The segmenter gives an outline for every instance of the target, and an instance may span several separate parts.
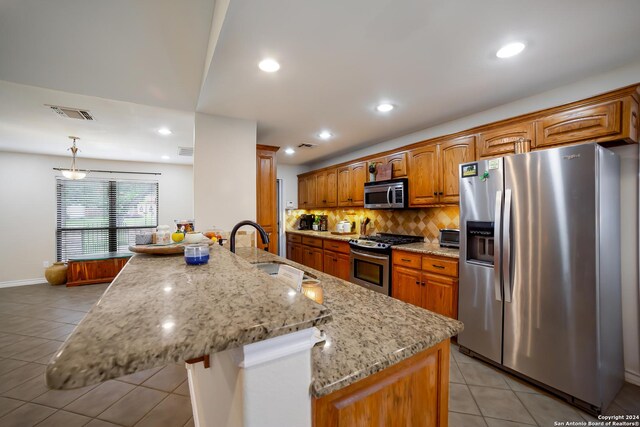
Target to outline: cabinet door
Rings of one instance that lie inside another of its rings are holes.
[[[299,177],[298,180],[298,208],[301,209],[306,209],[307,207],[307,196],[308,198],[307,189],[307,185],[306,177]]]
[[[337,277],[338,269],[338,260],[336,252],[325,250],[323,252],[323,272],[332,276]]]
[[[307,202],[307,208],[315,208],[317,205],[317,197],[316,190],[317,192],[316,180],[317,176],[315,174],[309,176],[306,178]]]
[[[327,171],[323,171],[316,174],[316,207],[323,208],[327,206]]]
[[[409,151],[408,155],[409,161],[408,177],[409,185],[409,202],[410,206],[420,206],[438,203],[438,149],[437,145],[433,144]]]
[[[409,269],[404,267],[393,266],[392,279],[392,297],[393,297],[408,303],[420,306],[422,301],[422,292],[421,278],[422,274],[420,270]]]
[[[348,281],[350,280],[351,265],[350,264],[350,255],[342,253],[337,253],[337,270],[335,276],[343,280]]]
[[[605,141],[617,139],[622,136],[622,101],[618,100],[596,105],[578,108],[572,110],[561,112],[539,119],[536,123],[536,135],[535,144],[536,148],[587,141]]]
[[[439,148],[440,170],[440,188],[438,192],[440,203],[459,203],[459,175],[458,170],[461,163],[469,162],[475,160],[475,137],[471,136],[470,137],[460,138],[441,143]]]
[[[278,223],[277,220],[277,211],[276,178],[277,174],[276,155],[277,148],[273,149],[273,147],[259,146],[256,152],[257,169],[256,190],[256,199],[257,207],[256,212],[257,222],[270,236],[268,247],[269,253],[278,254],[278,239],[273,237],[277,234]],[[259,242],[258,247],[263,248],[263,245]]]
[[[302,264],[304,263],[303,254],[304,246],[298,243],[294,243],[296,244],[293,244],[293,248],[292,255],[293,253],[292,260],[297,263]]]
[[[367,166],[367,162],[361,162],[351,166],[351,206],[364,206],[364,186],[368,173]]]
[[[325,172],[326,178],[325,190],[323,198],[326,202],[326,207],[334,207],[338,206],[337,197],[338,186],[337,169],[330,169]]]
[[[311,248],[312,256],[312,262],[310,266],[315,269],[319,271],[323,271],[323,250],[319,248]]]
[[[401,153],[397,153],[386,157],[386,163],[392,165],[392,178],[406,177],[407,173],[407,155],[406,151]]]
[[[345,166],[337,169],[337,193],[338,201],[337,199],[338,206],[351,206],[351,170],[349,166]]]
[[[496,128],[480,133],[478,137],[477,155],[477,159],[499,157],[507,155],[517,154],[530,151],[530,148],[533,141],[534,132],[533,127],[533,122],[521,122]]]
[[[429,310],[443,315],[448,317],[457,318],[458,290],[458,281],[452,278],[428,274],[423,273],[421,281],[425,284],[425,290],[423,297],[422,306]]]

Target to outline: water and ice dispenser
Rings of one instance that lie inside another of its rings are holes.
[[[494,222],[467,221],[467,227],[466,225],[467,234],[466,238],[467,242],[467,249],[466,260],[469,262],[490,266],[494,265]]]

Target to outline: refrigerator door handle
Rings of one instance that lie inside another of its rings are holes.
[[[501,237],[502,213],[502,190],[497,190],[496,194],[495,211],[494,234],[494,287],[495,297],[497,301],[502,301],[501,288],[501,274],[502,256],[500,247]]]
[[[506,189],[505,192],[504,221],[504,227],[502,235],[502,241],[503,255],[502,264],[504,283],[504,298],[505,302],[512,302],[512,289],[511,266],[511,238],[510,233],[512,194],[511,189]]]

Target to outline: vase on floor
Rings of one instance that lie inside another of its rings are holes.
[[[49,267],[45,269],[45,277],[48,283],[52,285],[62,285],[66,283],[67,279],[67,267],[66,263],[62,262],[56,262]]]

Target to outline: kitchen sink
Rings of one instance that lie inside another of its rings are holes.
[[[253,264],[257,268],[270,275],[275,276],[277,275],[281,264],[282,265],[285,263],[279,262],[258,262]],[[306,272],[304,272],[303,280],[316,279],[316,277]]]

